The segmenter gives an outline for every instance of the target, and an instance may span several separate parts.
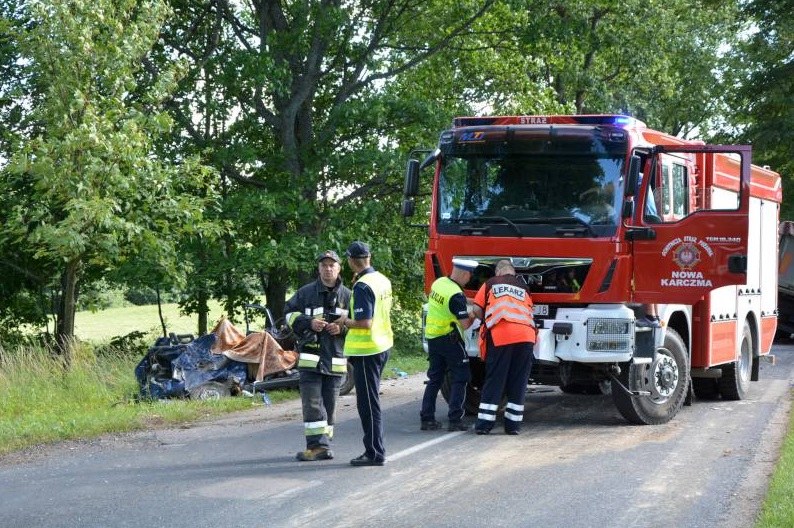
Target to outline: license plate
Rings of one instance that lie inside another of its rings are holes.
[[[548,316],[549,312],[548,307],[549,309],[548,305],[542,304],[538,304],[540,305],[534,305],[533,310],[533,314],[537,316]]]

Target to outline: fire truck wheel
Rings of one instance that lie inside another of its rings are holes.
[[[753,359],[754,355],[752,334],[749,323],[745,322],[743,330],[739,353],[738,361],[722,367],[723,375],[718,380],[719,390],[724,400],[741,400],[745,398],[750,383]]]
[[[668,328],[666,332],[663,347],[657,349],[654,360],[649,364],[624,364],[618,380],[631,391],[643,391],[651,394],[634,396],[628,393],[614,381],[612,387],[613,400],[620,413],[631,423],[641,425],[654,425],[666,423],[672,419],[682,407],[687,394],[688,372],[688,359],[685,345],[678,333]]]

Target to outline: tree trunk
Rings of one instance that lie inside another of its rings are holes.
[[[202,336],[208,333],[208,295],[206,290],[202,288],[199,291],[197,297],[198,327],[198,335]]]
[[[80,262],[78,258],[67,263],[61,277],[61,294],[58,306],[58,310],[56,332],[56,342],[58,352],[63,355],[68,355],[74,343],[74,334],[76,307],[77,287],[79,266]]]
[[[287,275],[285,271],[277,269],[270,269],[268,272],[268,279],[265,292],[266,296],[266,304],[270,310],[274,318],[277,320],[283,316],[286,297],[287,286],[285,278]]]
[[[159,319],[160,321],[163,333],[163,337],[167,337],[167,330],[162,311],[161,298],[159,284],[156,288],[157,303]]]

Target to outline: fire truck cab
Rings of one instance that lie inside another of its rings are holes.
[[[635,118],[619,115],[558,116],[460,117],[440,137],[438,148],[423,160],[409,159],[402,214],[412,216],[423,169],[434,166],[425,264],[426,292],[435,279],[451,272],[451,260],[459,256],[480,263],[464,290],[469,299],[493,273],[496,261],[509,259],[532,293],[538,332],[529,384],[558,385],[564,392],[610,392],[619,411],[632,424],[662,424],[673,418],[690,397],[744,399],[750,382],[758,379],[759,361],[769,354],[777,323],[777,226],[782,192],[779,174],[752,164],[749,146],[706,145],[651,130]],[[467,395],[467,411],[476,412],[486,369],[479,356],[476,324],[466,333],[472,376]],[[647,316],[654,306],[662,322],[654,325]]]

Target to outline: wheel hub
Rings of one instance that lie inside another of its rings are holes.
[[[652,391],[657,398],[667,398],[671,396],[678,384],[679,378],[679,374],[677,364],[671,357],[661,354],[654,364],[652,380]]]

